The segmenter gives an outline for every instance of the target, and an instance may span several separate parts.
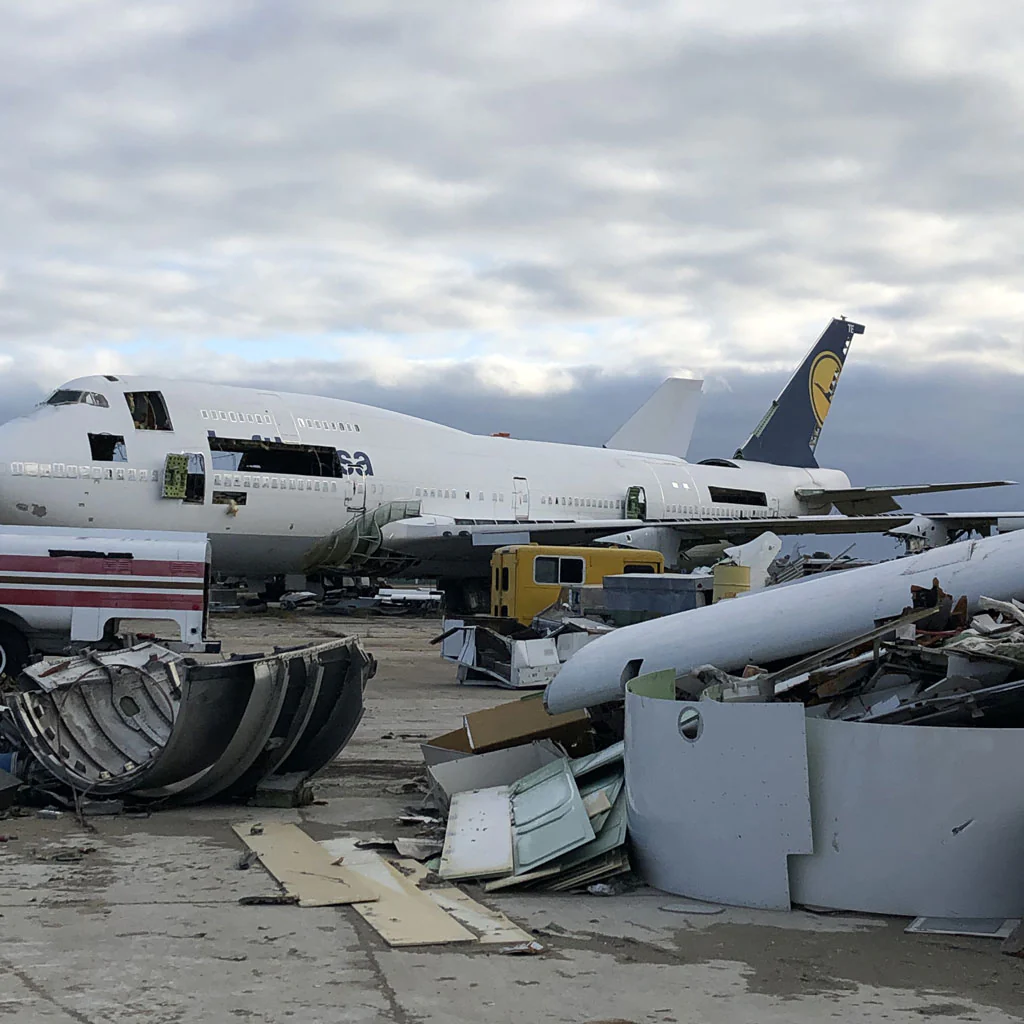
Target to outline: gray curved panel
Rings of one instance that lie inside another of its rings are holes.
[[[279,682],[280,662],[265,660],[254,663],[252,667],[254,682],[246,709],[230,741],[216,761],[199,777],[171,794],[176,803],[197,803],[222,793],[237,782],[259,756],[270,738],[287,694],[287,688]]]
[[[790,909],[788,859],[791,854],[812,852],[811,821],[804,735],[805,711],[800,704],[721,704],[713,701],[687,702],[640,696],[626,689],[624,757],[628,826],[637,874],[648,884],[672,893],[732,905],[778,909]]]
[[[373,661],[357,643],[322,652],[321,659],[324,673],[317,702],[310,716],[307,728],[297,742],[290,756],[278,767],[281,774],[296,772],[314,774],[335,758],[347,744],[361,720],[364,711],[363,692]]]
[[[890,725],[808,719],[806,735],[814,828],[814,854],[791,859],[792,896],[795,902],[854,911],[911,916],[999,918],[1024,917],[1024,729]]]

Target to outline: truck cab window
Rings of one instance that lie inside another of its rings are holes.
[[[157,430],[172,431],[173,428],[165,402],[160,392],[125,392],[125,398],[137,430]]]
[[[558,558],[550,556],[537,556],[534,561],[534,582],[542,584],[556,584],[558,581]]]
[[[128,462],[124,436],[103,433],[99,434],[89,433],[91,457],[94,462]]]
[[[585,576],[585,564],[583,558],[573,557],[562,557],[559,561],[559,583],[566,584],[583,584]]]

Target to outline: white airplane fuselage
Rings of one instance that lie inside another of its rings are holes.
[[[623,520],[628,488],[643,487],[647,520],[746,515],[766,518],[828,512],[796,497],[796,487],[848,488],[848,477],[837,470],[796,468],[740,461],[735,466],[692,464],[675,457],[472,434],[413,417],[342,400],[162,378],[90,376],[65,383],[57,392],[90,395],[89,401],[39,406],[30,414],[0,426],[0,521],[7,524],[197,531],[209,533],[216,571],[257,576],[299,571],[303,556],[316,541],[335,531],[360,512],[393,501],[420,501],[421,515],[439,522],[487,522]],[[264,469],[238,469],[235,456],[211,449],[211,434],[219,439],[264,439],[331,450],[339,454],[333,469],[299,473],[282,464]],[[203,472],[200,500],[162,497],[165,462],[168,453],[192,454],[192,468]],[[172,429],[153,429],[154,420],[137,427],[126,396],[160,394]],[[446,574],[442,563],[414,567],[417,575]],[[750,503],[749,493],[764,495],[764,504]],[[452,575],[464,575],[465,567],[451,566]]]

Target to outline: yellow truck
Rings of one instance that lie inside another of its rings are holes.
[[[632,573],[660,574],[664,572],[664,557],[657,551],[614,547],[574,547],[544,546],[534,543],[497,548],[492,557],[491,610],[494,617],[515,619],[524,625],[530,625],[535,615],[556,601],[562,588],[577,585],[600,585],[605,576]]]

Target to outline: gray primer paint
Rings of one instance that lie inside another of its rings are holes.
[[[812,852],[811,822],[804,734],[805,717],[802,705],[789,703],[724,705],[711,701],[690,703],[650,698],[627,692],[625,726],[625,769],[628,822],[636,870],[647,883],[670,892],[712,902],[775,909],[790,909],[788,855]],[[681,734],[678,717],[696,711],[701,721],[691,740]]]

